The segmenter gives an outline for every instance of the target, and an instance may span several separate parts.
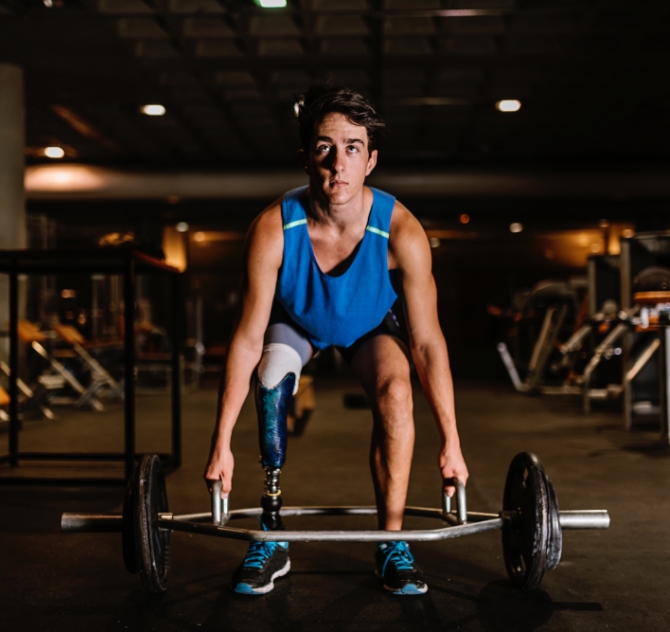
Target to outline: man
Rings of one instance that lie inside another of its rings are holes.
[[[419,221],[389,194],[366,187],[364,181],[377,164],[377,139],[386,126],[367,99],[346,88],[312,87],[296,107],[302,147],[298,156],[309,179],[309,187],[290,191],[270,206],[252,223],[247,239],[242,312],[230,344],[217,423],[205,476],[210,492],[213,481],[222,480],[224,496],[231,492],[234,462],[230,447],[231,433],[248,392],[252,373],[257,369],[256,401],[259,421],[261,455],[266,477],[261,523],[264,529],[281,529],[279,474],[285,458],[286,412],[303,367],[317,350],[336,345],[372,400],[373,422],[370,461],[380,529],[401,531],[414,442],[410,353],[442,438],[438,464],[443,479],[457,478],[466,483],[468,473],[460,448],[454,411],[453,390],[446,344],[439,326],[429,243]],[[233,590],[247,594],[265,594],[274,588],[274,580],[289,572],[288,543],[253,543],[233,579]],[[396,594],[422,594],[428,588],[405,542],[380,542],[376,555],[376,572],[387,590]],[[403,297],[407,326],[404,336],[391,309],[400,293]]]

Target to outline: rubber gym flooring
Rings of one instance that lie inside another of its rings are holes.
[[[298,631],[502,630],[531,631],[668,630],[670,546],[668,519],[670,515],[670,455],[651,428],[624,433],[620,414],[614,408],[583,416],[575,398],[526,398],[505,385],[457,383],[457,408],[463,448],[472,475],[467,489],[469,510],[499,512],[507,465],[519,450],[536,451],[554,484],[561,509],[609,509],[612,523],[608,531],[565,531],[562,562],[535,591],[520,594],[509,586],[504,569],[499,531],[439,542],[413,544],[412,549],[431,586],[426,596],[400,598],[385,594],[372,574],[374,545],[363,543],[292,543],[292,572],[266,597],[235,596],[227,586],[247,546],[243,542],[174,532],[172,536],[172,561],[168,592],[158,599],[145,594],[137,576],[125,572],[119,534],[61,534],[59,524],[61,511],[121,512],[121,489],[62,489],[0,486],[0,629],[7,631],[131,631],[135,630]],[[285,505],[372,505],[373,493],[366,462],[370,411],[344,409],[342,395],[358,391],[354,382],[317,380],[317,407],[302,437],[290,439],[288,463],[281,477]],[[184,465],[167,478],[171,512],[180,513],[209,511],[208,495],[201,478],[216,410],[215,385],[184,396]],[[57,421],[27,421],[20,436],[23,450],[121,450],[121,406],[113,405],[104,413],[60,409]],[[415,400],[417,438],[409,497],[410,505],[440,507],[440,482],[436,462],[438,438],[424,398],[417,389]],[[236,463],[232,508],[257,506],[262,487],[253,405],[248,400],[233,437]],[[167,397],[143,396],[138,398],[138,451],[167,451]],[[338,528],[373,526],[368,518],[323,517],[291,520],[289,527]],[[20,466],[21,473],[49,475],[70,473],[67,464],[59,465]],[[405,527],[436,527],[435,521],[412,519]],[[119,474],[112,466],[102,464],[88,472]]]

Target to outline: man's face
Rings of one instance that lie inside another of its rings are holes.
[[[367,131],[365,127],[354,124],[342,113],[329,113],[316,125],[308,155],[301,151],[303,166],[310,177],[310,186],[318,198],[330,205],[343,205],[349,203],[362,189],[365,178],[376,167],[377,151],[369,152]]]

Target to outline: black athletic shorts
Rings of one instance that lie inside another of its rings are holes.
[[[349,366],[355,354],[365,342],[379,335],[388,335],[398,339],[405,354],[409,359],[407,330],[403,319],[398,316],[401,309],[400,300],[388,311],[380,325],[363,335],[348,347],[335,346]],[[274,301],[270,319],[269,326],[281,323],[290,327],[301,337],[309,342],[309,337],[306,331],[292,319],[286,310],[278,301]]]

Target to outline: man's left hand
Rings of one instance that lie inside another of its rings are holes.
[[[469,476],[468,470],[461,451],[460,446],[451,447],[447,445],[442,448],[439,455],[439,465],[443,480],[457,478],[465,485]],[[452,497],[455,492],[454,486],[445,486],[445,490],[449,497]]]

